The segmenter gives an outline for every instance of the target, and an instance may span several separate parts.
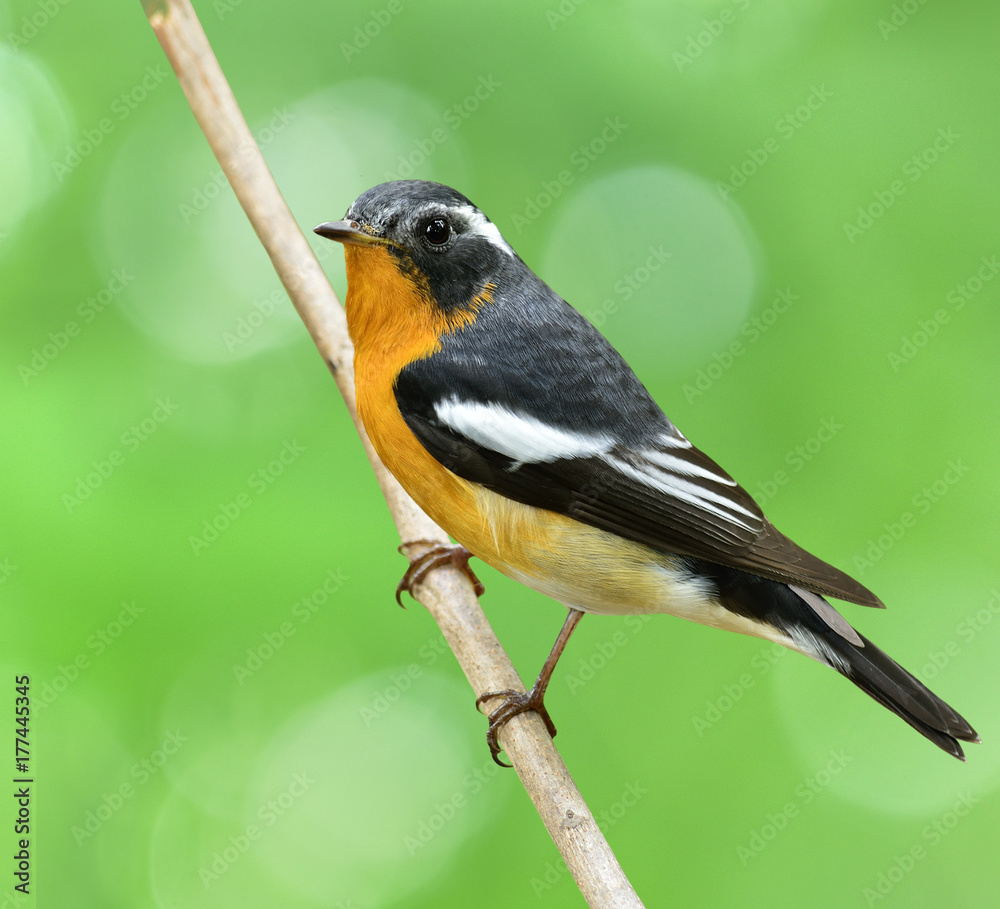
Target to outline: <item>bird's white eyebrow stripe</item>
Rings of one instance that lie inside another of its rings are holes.
[[[512,459],[518,463],[550,462],[562,459],[590,457],[608,450],[614,442],[609,436],[584,434],[561,429],[529,415],[521,414],[500,405],[463,401],[454,396],[435,403],[435,414],[440,421],[475,443]]]
[[[496,225],[486,217],[483,213],[471,206],[462,206],[459,210],[466,216],[474,232],[511,257],[515,256],[513,250],[505,240]]]

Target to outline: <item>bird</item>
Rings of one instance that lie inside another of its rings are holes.
[[[525,264],[491,220],[464,195],[443,184],[417,180],[384,182],[360,194],[341,220],[321,223],[314,232],[344,245],[347,278],[346,313],[354,354],[358,414],[380,459],[417,503],[457,544],[436,546],[412,563],[396,593],[413,586],[441,561],[460,565],[483,592],[467,561],[472,556],[567,607],[568,616],[531,690],[482,693],[476,703],[503,698],[489,716],[487,739],[494,760],[501,764],[498,732],[514,715],[534,709],[556,735],[543,698],[559,657],[584,613],[619,615],[661,613],[782,644],[839,672],[943,750],[964,761],[962,742],[980,742],[967,720],[849,624],[826,598],[883,609],[880,599],[851,576],[805,551],[773,526],[747,491],[676,428],[609,340]]]

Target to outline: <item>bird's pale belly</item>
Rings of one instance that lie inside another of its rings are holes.
[[[709,581],[693,578],[677,565],[679,560],[554,512],[539,509],[517,502],[453,476],[469,505],[450,510],[433,507],[438,498],[429,488],[409,490],[430,516],[473,554],[511,578],[567,606],[595,614],[665,613],[710,626],[790,644],[790,639],[768,626],[730,612],[717,599]]]

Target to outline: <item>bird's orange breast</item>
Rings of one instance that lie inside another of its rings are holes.
[[[428,290],[401,272],[393,256],[382,247],[345,246],[348,282],[346,308],[350,333],[355,346],[355,374],[359,415],[381,460],[411,496],[442,527],[468,547],[469,524],[478,524],[475,488],[440,464],[422,445],[403,420],[394,392],[394,383],[401,370],[410,363],[433,355],[440,347],[440,337],[475,319],[475,313],[448,319],[434,303]]]

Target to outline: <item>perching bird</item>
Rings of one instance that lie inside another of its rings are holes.
[[[880,608],[880,599],[851,577],[804,551],[772,526],[752,498],[722,469],[690,443],[664,414],[621,356],[593,326],[532,272],[480,210],[454,189],[430,182],[397,180],[368,189],[350,207],[344,220],[318,225],[316,233],[346,245],[348,327],[354,343],[358,411],[378,455],[416,502],[467,551],[500,571],[569,607],[569,617],[531,693],[503,692],[506,700],[490,716],[489,743],[496,759],[498,728],[515,714],[535,708],[555,734],[542,700],[558,656],[582,614],[667,613],[697,622],[774,641],[832,667],[944,750],[965,760],[959,741],[979,742],[977,734],[961,716],[848,624],[824,597]],[[439,549],[407,572],[408,581],[442,555]]]

